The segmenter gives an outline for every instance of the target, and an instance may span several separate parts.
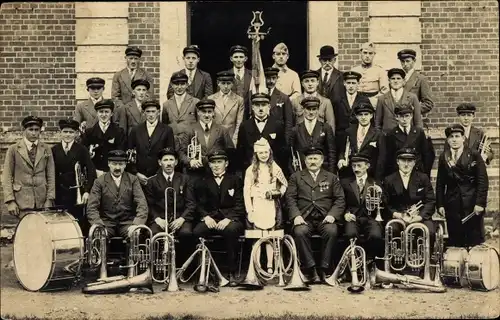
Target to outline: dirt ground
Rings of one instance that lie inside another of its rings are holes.
[[[69,291],[50,293],[34,293],[23,290],[17,282],[13,270],[6,267],[12,253],[12,245],[0,248],[1,258],[1,313],[3,320],[7,314],[18,318],[33,316],[50,319],[140,319],[146,317],[171,315],[175,316],[190,315],[206,317],[210,319],[221,319],[225,318],[242,319],[250,316],[267,315],[278,317],[287,314],[302,316],[321,316],[325,319],[344,318],[464,318],[472,316],[478,318],[496,318],[500,313],[500,289],[485,293],[466,289],[448,289],[446,293],[428,293],[397,289],[372,289],[358,295],[351,294],[346,290],[347,284],[340,288],[335,288],[324,285],[314,285],[309,292],[291,292],[272,286],[267,286],[261,291],[243,291],[231,288],[222,288],[219,293],[201,294],[193,291],[192,286],[186,286],[182,292],[161,292],[162,286],[155,286],[155,294],[137,293],[102,295],[83,295],[77,287]]]

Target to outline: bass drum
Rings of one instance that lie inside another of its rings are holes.
[[[22,286],[28,291],[46,291],[68,289],[77,281],[81,271],[84,253],[84,238],[76,219],[66,212],[62,211],[42,211],[38,212],[30,212],[23,217],[17,227],[14,242],[14,268],[16,276]]]
[[[441,276],[443,284],[454,287],[462,287],[468,285],[464,277],[465,267],[465,261],[467,257],[468,253],[465,248],[453,247],[448,247],[444,254],[443,259],[441,271]]]
[[[469,286],[472,290],[489,291],[496,289],[499,285],[500,273],[500,267],[499,258],[497,250],[489,246],[483,245],[479,245],[470,249],[468,256],[465,262],[465,276]]]

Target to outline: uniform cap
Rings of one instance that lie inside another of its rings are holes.
[[[154,107],[159,110],[160,108],[160,103],[158,101],[154,100],[148,100],[144,102],[143,102],[141,106],[142,110],[146,110],[146,108],[150,107]]]
[[[461,133],[463,135],[465,134],[465,130],[463,126],[459,124],[454,124],[450,126],[448,126],[445,130],[445,134],[447,138],[452,134],[452,133],[457,132]]]
[[[58,124],[59,124],[59,128],[62,130],[65,128],[69,128],[77,131],[79,130],[80,124],[78,121],[71,119],[61,119]]]
[[[214,109],[215,107],[215,101],[211,99],[203,99],[199,101],[196,104],[197,109],[203,109],[210,108]]]
[[[188,53],[195,53],[199,58],[200,56],[200,50],[198,46],[196,45],[189,45],[183,49],[183,56],[184,56]]]
[[[183,83],[187,83],[189,79],[187,75],[185,73],[181,72],[174,72],[171,76],[170,82],[176,84]]]
[[[40,118],[36,116],[31,115],[24,118],[21,123],[24,128],[26,128],[33,125],[38,125],[36,126],[42,127],[43,123],[43,120]]]
[[[135,47],[130,47],[126,48],[125,53],[126,57],[127,56],[131,55],[136,56],[140,58],[142,55],[142,50],[140,48],[133,46]]]
[[[216,150],[212,152],[208,155],[208,160],[211,161],[219,159],[223,159],[227,160],[228,159],[227,155],[225,151],[221,149],[222,150]]]
[[[475,113],[476,111],[476,107],[474,104],[470,103],[462,103],[458,105],[456,109],[457,114],[466,113]]]
[[[132,81],[131,85],[132,89],[134,89],[138,86],[141,85],[145,86],[148,91],[150,89],[150,85],[149,81],[148,81],[144,79],[137,79],[133,81]]]
[[[175,149],[167,147],[168,148],[164,148],[159,151],[157,156],[160,161],[165,155],[171,155],[177,158],[177,151],[176,153]]]
[[[389,70],[388,71],[388,76],[390,79],[393,75],[397,74],[401,75],[402,78],[405,78],[406,74],[404,70],[399,68],[393,68]]]
[[[403,149],[399,149],[396,154],[397,159],[406,159],[415,160],[417,154],[414,148],[401,148]]]
[[[109,99],[104,99],[102,100],[97,102],[94,106],[94,108],[96,111],[104,108],[108,108],[112,110],[110,111],[113,111],[115,106],[113,100]]]
[[[122,150],[112,150],[108,152],[108,161],[122,161],[126,162],[128,158],[126,152]]]
[[[87,88],[100,88],[104,87],[105,83],[105,80],[101,78],[97,77],[94,77],[87,79],[86,84]]]
[[[397,54],[399,60],[403,60],[409,57],[415,59],[417,54],[415,50],[409,49],[404,49],[400,51]]]

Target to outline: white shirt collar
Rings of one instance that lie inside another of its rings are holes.
[[[470,125],[466,127],[464,126],[463,125],[464,129],[464,135],[468,138],[469,138],[471,129],[471,125]]]
[[[358,132],[361,132],[362,129],[365,129],[365,133],[367,133],[370,128],[371,124],[370,125],[370,121],[367,126],[363,127],[360,123],[358,126]]]
[[[120,185],[122,176],[121,174],[120,177],[116,178],[118,177],[116,177],[112,174],[110,174],[112,178],[118,187]]]
[[[186,92],[183,93],[185,94],[180,95],[174,94],[174,96],[177,102],[178,101],[183,102],[186,96]]]
[[[72,141],[68,144],[68,150],[71,149],[72,146],[74,142],[74,140]],[[66,143],[63,141],[61,141],[63,148],[64,149]]]
[[[141,109],[142,103],[143,102],[141,102],[136,99],[134,99],[136,103],[137,107],[141,110],[142,113],[142,107]]]
[[[403,127],[400,125],[398,125],[399,129],[403,132],[406,132],[404,127]],[[408,134],[410,132],[411,126],[409,126],[408,129]]]
[[[461,147],[455,151],[456,150],[454,150],[450,148],[451,153],[453,153],[453,151],[457,152],[456,153],[456,157],[457,161],[458,159],[461,155],[463,152],[464,148],[463,144],[462,147]]]
[[[104,124],[103,123],[99,121],[98,123],[102,131],[105,132],[109,126],[110,125],[110,121]]]
[[[206,124],[201,121],[199,121],[200,124],[203,130],[204,128],[205,130]],[[212,122],[214,121],[212,121],[208,123],[208,127],[210,131],[212,124]]]
[[[186,76],[187,75],[189,76],[191,73],[189,72],[192,72],[193,75],[196,74],[197,68],[192,69],[194,70],[190,70],[186,68],[185,69]]]
[[[398,170],[400,175],[402,179],[409,179],[411,175],[412,171],[409,172],[411,173],[405,174],[400,170]]]
[[[397,95],[402,94],[402,93],[404,90],[404,88],[402,87],[396,90],[391,88],[391,92],[395,95]]]
[[[320,171],[319,169],[317,172],[313,173],[312,171],[308,170],[314,180],[316,179]]]
[[[415,70],[413,67],[412,69],[411,69],[406,73],[405,77],[405,81],[408,81],[410,77],[411,77]]]
[[[241,69],[237,69],[237,68],[233,66],[233,72],[235,76],[238,75],[241,77],[239,78],[243,78],[244,74],[244,69],[246,68],[242,67]]]
[[[269,92],[269,96],[273,96],[272,95],[275,89],[275,87],[274,87],[270,89]]]
[[[152,123],[151,123],[146,120],[146,126],[149,127],[153,127],[153,128],[157,126],[158,122],[158,119],[157,119]]]
[[[163,170],[162,173],[165,178],[167,182],[169,177],[170,177],[170,180],[173,181],[173,176],[175,172],[174,171],[170,174],[166,174]]]
[[[317,122],[317,118],[312,119],[314,120],[309,120],[305,118],[304,117],[304,122],[312,129],[314,128]]]
[[[364,184],[366,183],[368,175],[367,174],[366,172],[364,175],[360,177],[356,177],[356,181],[358,184],[361,179],[362,179]]]
[[[98,102],[103,100],[103,99],[102,95],[99,99],[94,99],[91,95],[90,98],[94,105]]]
[[[32,148],[32,144],[33,145],[37,146],[39,140],[37,140],[34,142],[33,143],[29,141],[26,137],[23,137],[23,139],[27,147],[28,151]]]
[[[127,69],[130,75],[131,72],[132,74],[133,72],[134,76],[137,70],[137,68],[133,70],[128,67],[127,68]]]
[[[310,94],[306,92],[304,92],[304,97],[317,97],[317,91],[314,92]]]

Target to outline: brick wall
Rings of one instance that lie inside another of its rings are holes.
[[[338,4],[338,34],[339,46],[338,50],[339,54],[338,58],[339,70],[344,71],[350,70],[355,65],[360,64],[360,54],[359,49],[362,44],[368,41],[369,35],[369,26],[368,1],[340,1]]]
[[[498,22],[498,1],[422,1],[421,6],[423,70],[428,77],[432,85],[436,103],[436,112],[430,114],[431,123],[438,126],[443,126],[454,121],[456,116],[455,109],[458,104],[465,101],[476,103],[479,110],[476,115],[476,123],[482,127],[498,127],[499,101],[498,80],[499,63]]]
[[[134,45],[140,47],[143,51],[143,66],[151,75],[154,80],[153,88],[154,86],[155,99],[159,99],[160,67],[160,4],[157,2],[131,2],[129,5],[129,17],[128,21],[129,33],[129,45]],[[167,97],[160,97],[161,102]]]
[[[0,85],[0,131],[19,130],[22,118],[29,114],[38,115],[45,119],[47,128],[57,126],[56,119],[63,115],[70,116],[74,108],[75,94],[75,32],[74,5],[70,3],[4,3],[0,9]]]

